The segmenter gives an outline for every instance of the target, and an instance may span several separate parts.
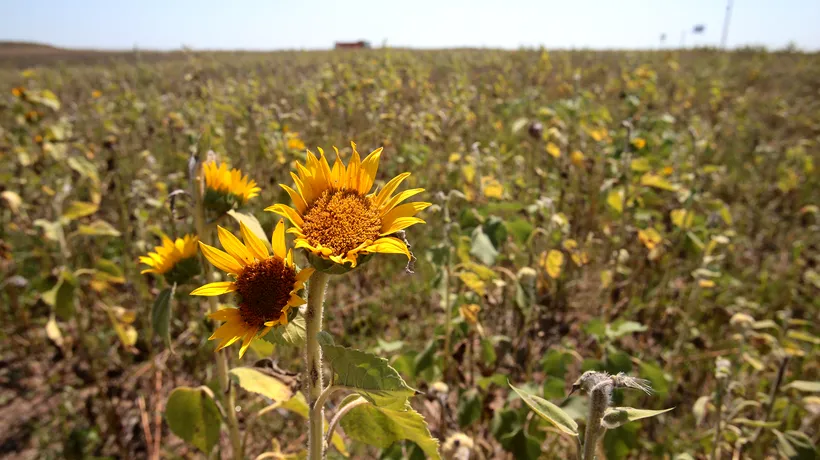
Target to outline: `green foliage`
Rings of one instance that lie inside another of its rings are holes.
[[[263,368],[243,367],[231,369],[230,374],[238,385],[244,389],[264,396],[275,402],[286,401],[293,397],[293,392],[290,387]]]
[[[355,391],[376,407],[397,410],[402,410],[410,397],[414,396],[417,392],[406,384],[398,372],[389,365],[387,360],[366,352],[343,347],[326,344],[322,346],[326,360],[332,368],[333,372],[332,385]]]
[[[541,417],[550,422],[563,432],[570,435],[575,436],[579,435],[577,423],[559,407],[548,401],[535,395],[526,392],[510,384],[510,386],[521,399],[537,414]]]
[[[171,344],[170,326],[171,316],[171,305],[176,287],[176,284],[173,287],[164,289],[158,294],[151,308],[151,322],[154,333],[158,335],[163,341],[166,347],[173,351]]]
[[[169,427],[173,433],[196,447],[208,455],[219,440],[221,419],[219,411],[213,399],[212,393],[205,387],[194,388],[186,387],[178,387],[172,391],[168,398],[165,410],[165,417]]]
[[[385,449],[400,440],[410,440],[417,444],[430,459],[441,459],[438,451],[439,443],[431,434],[423,417],[410,406],[409,402],[405,402],[399,411],[384,406],[379,407],[369,403],[352,408],[342,419],[340,423],[346,434],[352,439]],[[353,399],[348,398],[347,404]]]

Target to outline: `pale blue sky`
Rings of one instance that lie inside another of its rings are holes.
[[[146,0],[142,1],[92,0],[0,0],[0,40],[25,40],[77,48],[129,49],[136,45],[143,49],[175,49],[185,44],[195,49],[319,49],[331,47],[334,41],[366,39],[376,47],[386,40],[388,45],[425,48],[468,47],[518,48],[543,45],[549,48],[656,48],[662,33],[667,33],[666,46],[679,46],[683,29],[690,31],[694,24],[704,24],[707,30],[701,35],[687,34],[686,45],[718,45],[720,40],[727,0],[451,0],[312,0]],[[820,0],[735,0],[728,41],[730,47],[755,43],[778,49],[792,41],[805,50],[820,50]]]

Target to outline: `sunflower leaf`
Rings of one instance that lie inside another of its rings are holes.
[[[416,390],[408,386],[396,370],[388,364],[387,360],[366,352],[324,343],[323,348],[325,355],[333,370],[333,385],[346,388],[359,394],[375,406],[396,410],[403,410],[408,398],[417,394]]]
[[[166,346],[173,354],[173,349],[171,344],[170,329],[170,324],[171,302],[176,287],[175,283],[172,288],[167,288],[160,292],[154,302],[151,311],[152,327],[155,333],[160,336]]]
[[[300,314],[283,327],[278,326],[271,329],[271,331],[262,338],[271,343],[279,345],[285,345],[297,347],[304,345],[306,341],[306,326],[304,317]]]
[[[249,367],[239,367],[231,370],[230,374],[239,386],[248,391],[262,395],[276,402],[289,400],[293,396],[293,392],[289,386],[274,376],[260,369]]]
[[[608,429],[613,429],[619,427],[623,424],[645,418],[653,417],[675,409],[673,408],[659,410],[636,409],[629,407],[612,407],[607,409],[607,410],[602,420],[602,425]]]
[[[509,385],[522,400],[527,405],[539,416],[555,425],[562,432],[575,436],[579,435],[577,423],[563,410],[554,404],[538,396],[529,393],[510,384]]]
[[[168,399],[166,406],[165,417],[172,432],[184,440],[192,444],[207,455],[219,441],[221,419],[219,411],[212,397],[212,393],[205,387],[196,388],[184,387],[174,389]]]
[[[429,459],[440,459],[439,448],[439,441],[432,437],[424,417],[413,409],[406,400],[400,410],[395,410],[384,407],[379,407],[369,403],[360,405],[352,409],[341,419],[340,423],[346,435],[352,439],[385,449],[400,440],[409,440],[417,444]],[[348,403],[354,399],[350,398]]]

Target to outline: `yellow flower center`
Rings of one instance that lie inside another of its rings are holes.
[[[311,245],[327,247],[333,249],[333,255],[346,255],[348,251],[355,249],[366,241],[373,241],[378,238],[381,227],[381,219],[370,198],[350,190],[328,189],[310,205],[303,218],[302,232]]]
[[[246,266],[235,281],[236,291],[240,297],[239,308],[241,317],[248,326],[261,327],[265,322],[278,319],[283,309],[287,304],[296,279],[295,269],[287,266],[280,257],[271,257]]]

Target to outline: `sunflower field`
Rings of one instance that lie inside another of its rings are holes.
[[[317,52],[68,53],[0,58],[0,374],[0,456],[17,459],[157,458],[294,459],[816,459],[820,440],[820,124],[820,57],[816,54],[751,50],[630,51],[360,50]]]

